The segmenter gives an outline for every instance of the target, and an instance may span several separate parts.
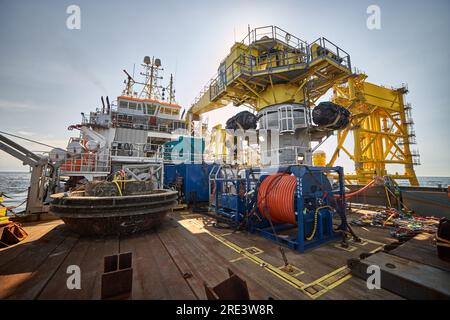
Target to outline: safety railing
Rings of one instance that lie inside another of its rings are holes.
[[[175,130],[181,130],[186,129],[185,123],[181,121],[162,124],[150,125],[152,124],[137,123],[132,120],[126,120],[115,118],[112,122],[114,126],[118,127],[136,129],[159,132],[167,133],[171,133]]]
[[[345,51],[335,44],[327,39],[323,37],[317,39],[308,46],[308,58],[309,56],[308,62],[314,61],[325,56],[343,66],[349,70],[351,70],[351,66],[350,55]]]
[[[83,152],[83,153],[72,155],[67,157],[62,163],[60,167],[60,171],[62,175],[71,175],[87,173],[91,173],[106,174],[110,173],[111,169],[111,159],[109,154],[104,154]]]
[[[260,27],[254,29],[250,31],[247,36],[240,42],[244,44],[249,45],[258,41],[265,40],[265,36],[268,39],[274,39],[280,41],[289,46],[296,49],[300,49],[307,46],[306,42],[276,26],[266,26]]]
[[[156,144],[146,143],[132,143],[117,141],[115,141],[112,147],[111,152],[111,156],[117,156],[140,157],[146,157],[150,154],[156,154],[160,145]]]
[[[204,88],[194,101],[193,104],[197,103],[204,94],[209,90],[209,97],[211,101],[226,89],[226,85],[230,83],[243,74],[250,75],[268,71],[277,68],[288,68],[294,65],[305,64],[307,60],[305,53],[301,52],[299,53],[281,52],[279,53],[262,55],[257,57],[249,54],[242,54],[229,65],[223,73],[218,73],[209,83],[209,88]]]
[[[325,57],[329,59],[351,71],[351,64],[350,55],[345,51],[324,37],[318,39],[310,44],[275,26],[269,26],[254,29],[247,34],[242,43],[250,46],[258,41],[267,40],[277,40],[294,49],[290,51],[281,51],[258,56],[251,55],[250,52],[242,54],[223,70],[219,70],[215,75],[202,89],[191,105],[195,105],[204,95],[209,93],[210,100],[214,99],[225,90],[227,85],[243,74],[249,75],[249,76],[270,71],[274,69],[281,70],[284,68],[289,69],[295,66],[306,65],[319,59]]]

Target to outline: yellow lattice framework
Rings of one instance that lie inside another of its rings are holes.
[[[355,174],[346,175],[346,180],[364,184],[370,181],[375,176],[383,176],[388,175],[392,178],[409,180],[411,185],[419,185],[413,166],[418,163],[418,154],[411,151],[410,145],[415,143],[415,134],[412,126],[413,124],[410,112],[410,105],[405,105],[404,96],[407,92],[406,86],[396,89],[390,89],[370,83],[366,81],[367,76],[363,74],[355,74],[348,78],[346,83],[333,86],[332,101],[347,108],[352,113],[350,125],[337,133],[337,146],[328,164],[330,167],[334,164],[341,152],[345,152],[355,164]],[[389,164],[403,165],[404,173],[388,172],[387,168]],[[350,139],[350,131],[353,135],[353,153],[345,146],[345,142]]]

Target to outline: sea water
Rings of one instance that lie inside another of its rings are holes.
[[[3,205],[8,206],[14,206],[21,205],[13,211],[18,212],[25,210],[25,204],[20,205],[26,199],[30,180],[30,172],[12,172],[0,171],[0,193],[2,192],[11,199],[5,197]],[[429,187],[447,187],[450,183],[450,177],[418,177],[420,186]],[[408,181],[400,181],[399,185],[409,185]]]

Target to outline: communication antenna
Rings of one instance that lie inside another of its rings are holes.
[[[168,86],[169,94],[169,103],[173,103],[175,100],[175,89],[173,87],[173,76],[171,73],[170,77],[169,88]]]
[[[160,99],[160,94],[159,90],[163,88],[158,85],[158,80],[162,79],[162,77],[158,76],[158,72],[164,70],[161,67],[161,60],[158,58],[155,59],[154,57],[150,58],[149,56],[145,56],[142,65],[145,69],[145,73],[141,73],[141,75],[145,76],[145,81],[144,86],[140,94],[140,97],[144,97],[150,99]]]
[[[132,76],[124,69],[123,71],[127,76],[127,80],[124,81],[126,85],[124,91],[123,90],[124,95],[131,96],[132,96],[133,88],[133,86],[136,82]]]

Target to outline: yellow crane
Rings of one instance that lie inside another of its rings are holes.
[[[201,114],[232,104],[236,106],[244,105],[259,111],[269,106],[287,103],[298,103],[313,109],[317,100],[333,87],[333,102],[343,106],[352,113],[351,124],[344,129],[337,132],[338,141],[337,146],[328,164],[333,165],[342,150],[355,162],[355,174],[346,176],[347,180],[365,183],[375,175],[386,175],[386,164],[401,164],[405,166],[405,173],[391,175],[395,179],[408,179],[413,186],[418,183],[413,168],[416,156],[410,149],[414,133],[411,128],[412,121],[408,114],[409,106],[404,104],[403,98],[406,88],[389,89],[366,82],[366,76],[361,74],[352,74],[350,56],[347,52],[330,41],[323,37],[308,43],[274,25],[249,30],[245,38],[231,47],[230,52],[220,64],[217,73],[201,91],[186,114],[186,123],[192,134],[193,121],[198,121]],[[354,150],[353,154],[343,145],[352,130],[354,137]]]
[[[276,104],[290,102],[304,103],[311,105],[335,84],[343,82],[351,72],[350,56],[343,50],[325,38],[320,38],[310,44],[275,26],[269,26],[252,29],[242,41],[234,44],[226,58],[220,63],[217,74],[204,88],[196,99],[187,113],[187,122],[199,119],[199,115],[225,106],[232,102],[234,106],[247,105],[257,110]]]

